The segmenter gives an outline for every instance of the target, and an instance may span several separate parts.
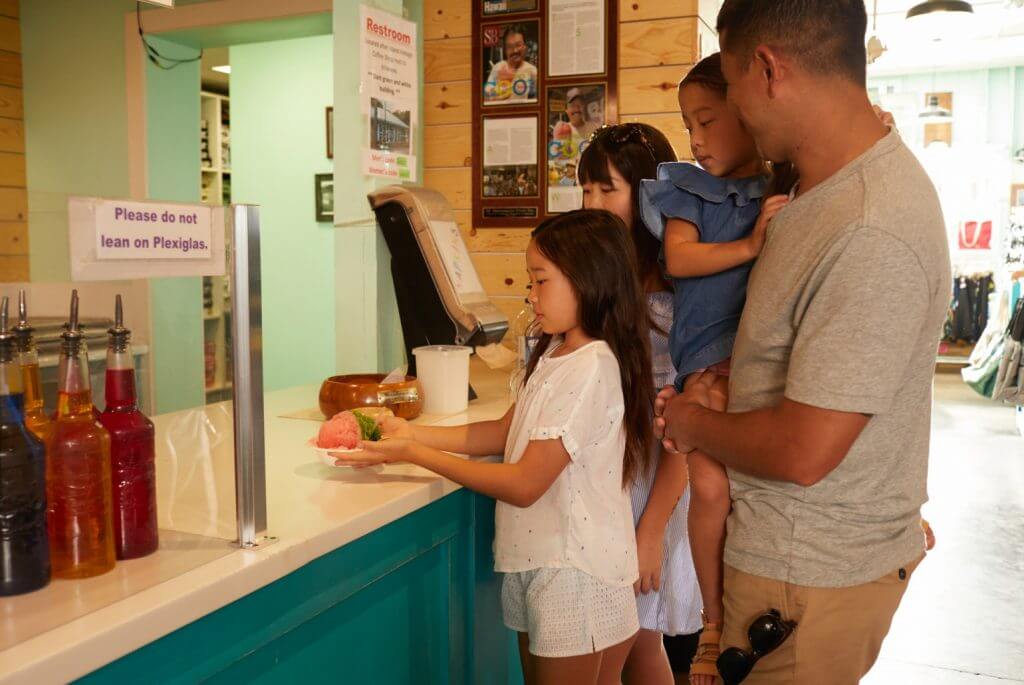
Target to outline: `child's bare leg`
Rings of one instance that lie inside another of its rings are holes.
[[[534,685],[563,685],[567,683],[578,683],[582,685],[596,685],[601,668],[603,652],[597,652],[577,656],[567,657],[539,657],[531,654],[532,668],[535,677]]]
[[[599,671],[597,679],[597,685],[619,685],[622,681],[622,675],[625,663],[636,640],[638,633],[622,642],[602,650]],[[565,680],[566,683],[580,681],[570,680]]]
[[[524,683],[526,685],[535,685],[536,681],[535,675],[533,671],[533,658],[528,649],[529,645],[529,638],[528,633],[518,632],[517,634],[520,660]]]
[[[727,519],[731,506],[728,477],[724,468],[719,462],[698,450],[689,454],[687,462],[691,487],[691,499],[688,517],[688,528],[692,555],[704,606],[705,629],[710,635],[712,627],[720,632],[723,617],[722,594],[723,554]],[[713,665],[709,665],[717,655],[716,647],[702,639],[691,675],[691,682],[697,685],[712,685],[715,681]],[[701,376],[688,378],[686,383],[699,382],[708,386],[711,397],[711,409],[723,412],[727,405],[728,378],[705,373]]]
[[[632,647],[625,664],[622,681],[627,685],[673,685],[673,675],[663,641],[663,635],[656,631],[641,629]]]

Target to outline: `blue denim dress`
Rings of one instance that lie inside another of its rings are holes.
[[[695,224],[703,243],[724,243],[743,239],[751,233],[758,217],[767,179],[764,175],[735,180],[718,178],[689,163],[667,163],[659,165],[656,180],[643,180],[640,191],[641,216],[648,229],[660,240],[664,239],[666,218],[680,218]],[[723,272],[703,277],[674,279],[674,316],[669,338],[669,346],[677,373],[675,384],[680,391],[687,375],[730,358],[746,295],[746,288],[752,262]]]

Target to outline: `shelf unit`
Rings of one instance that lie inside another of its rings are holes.
[[[231,384],[230,329],[231,305],[230,280],[225,276],[203,277],[204,363],[204,377],[207,403],[231,399]],[[230,141],[230,102],[227,96],[203,91],[201,95],[201,198],[203,203],[212,205],[231,204]]]

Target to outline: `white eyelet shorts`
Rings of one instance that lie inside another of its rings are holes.
[[[593,576],[573,568],[541,568],[523,572],[505,573],[502,588],[503,621],[509,629],[529,635],[529,653],[542,657],[568,657],[598,652],[627,640],[638,632],[639,625],[636,601],[632,585],[621,587],[606,584]]]

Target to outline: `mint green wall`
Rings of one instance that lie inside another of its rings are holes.
[[[146,61],[146,86],[148,197],[155,200],[199,202],[200,172],[199,145],[200,133],[199,62],[186,63],[169,70],[161,69]],[[152,279],[150,288],[153,366],[156,413],[163,413],[205,404],[202,299],[201,279],[197,277]],[[152,37],[150,42],[165,56],[185,59],[197,55],[197,50]]]
[[[128,197],[129,187],[124,35],[124,17],[135,9],[135,3],[125,0],[85,3],[73,0],[22,3],[21,20],[31,280],[65,282],[71,279],[68,248],[67,196]],[[168,72],[147,66],[147,99],[150,161],[149,196],[153,200],[198,201],[198,142],[193,149],[173,144],[174,140],[198,141],[198,67],[193,63]],[[163,412],[203,403],[201,292],[198,279],[165,279],[153,282],[151,290],[152,323],[151,341],[156,411]],[[175,46],[164,43],[163,48],[174,55]],[[168,96],[180,88],[185,95]]]
[[[360,96],[359,31],[360,3],[343,0],[334,0],[335,62],[334,87],[336,132],[347,131],[355,138],[349,147],[336,146],[334,164],[335,186],[338,190],[336,219],[346,224],[337,229],[335,289],[339,292],[359,292],[367,294],[360,302],[344,303],[339,299],[336,329],[339,370],[356,371],[377,368],[387,372],[405,360],[401,331],[390,273],[390,256],[366,202],[366,195],[373,190],[391,184],[390,180],[364,176],[362,172],[362,148],[368,141],[368,132]],[[414,147],[418,156],[417,182],[422,182],[422,20],[423,0],[368,0],[366,4],[417,22],[420,71],[420,128],[415,132]]]
[[[318,383],[335,371],[335,297],[354,302],[363,298],[360,292],[334,293],[335,230],[330,223],[316,223],[314,205],[314,173],[331,173],[331,160],[326,157],[325,108],[332,104],[333,37],[329,35],[251,44],[230,47],[231,87],[232,201],[260,205],[262,278],[264,381],[266,391],[303,384]],[[343,135],[335,146],[348,147],[353,142]]]
[[[22,1],[20,20],[24,92],[25,138],[29,213],[28,222],[31,276],[34,281],[67,281],[70,277],[67,225],[67,195],[126,197],[129,191],[127,156],[123,16],[134,8],[135,2],[116,0],[97,3],[75,0]]]
[[[358,104],[359,56],[358,3],[336,0],[332,26],[339,40],[319,39],[328,70],[316,89],[294,94],[317,104],[307,112],[310,124],[281,126],[262,142],[292,147],[293,139],[309,140],[311,154],[288,182],[288,198],[281,198],[283,186],[272,186],[269,198],[256,197],[259,178],[246,187],[243,143],[246,124],[239,118],[245,66],[232,75],[234,198],[265,205],[264,288],[265,363],[268,389],[304,382],[316,382],[329,373],[391,369],[403,361],[402,336],[389,272],[387,249],[374,224],[365,198],[368,190],[388,182],[363,177],[358,153],[367,135]],[[128,0],[83,3],[78,0],[22,2],[22,32],[32,280],[68,281],[66,195],[127,196],[129,191],[123,17],[136,7]],[[194,64],[166,72],[147,65],[147,110],[150,198],[168,200],[198,199],[198,81]],[[158,412],[202,402],[201,287],[197,278],[156,281],[152,290],[155,391]],[[313,223],[313,173],[333,170],[323,155],[323,106],[335,101],[335,145],[336,211],[353,225],[333,227]],[[376,0],[370,3],[422,24],[422,0]],[[277,199],[283,199],[282,225],[309,234],[311,242],[294,240],[296,233],[274,234],[271,228]],[[233,53],[259,61],[259,52],[291,41],[234,46]],[[289,97],[264,89],[257,111],[272,110],[288,102]],[[319,328],[300,331],[289,315],[297,309]],[[281,87],[292,83],[309,81],[305,75],[291,71]],[[422,134],[418,130],[415,141],[422,176]],[[293,287],[294,283],[318,287],[315,291]],[[298,261],[300,255],[311,256],[312,261]],[[418,48],[422,60],[422,28]]]

